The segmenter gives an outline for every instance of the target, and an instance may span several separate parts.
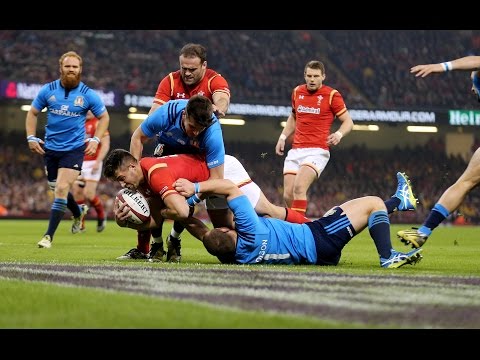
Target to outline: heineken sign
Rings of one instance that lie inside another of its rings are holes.
[[[480,111],[470,110],[449,110],[449,124],[455,126],[480,126]]]

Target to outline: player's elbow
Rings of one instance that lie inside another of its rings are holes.
[[[184,204],[186,205],[172,207],[165,209],[162,214],[164,217],[172,220],[179,221],[186,220],[189,216],[189,207],[187,203]]]
[[[190,213],[190,209],[188,205],[185,202],[185,206],[181,206],[178,210],[177,208],[177,220],[184,220],[188,218]]]

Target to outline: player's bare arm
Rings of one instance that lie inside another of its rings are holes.
[[[213,111],[218,118],[224,117],[228,110],[230,101],[229,95],[225,93],[221,92],[214,92],[216,93],[212,94]]]
[[[201,241],[206,233],[210,230],[202,221],[194,217],[191,217],[184,221],[183,222],[183,223],[190,234]]]
[[[230,200],[243,194],[241,190],[230,180],[226,179],[211,179],[206,181],[198,183],[198,192],[206,194],[214,194],[223,195],[227,196],[227,200]],[[194,186],[189,180],[182,178],[178,178],[174,184],[175,190],[181,195],[185,194]]]
[[[415,74],[416,77],[425,77],[432,73],[440,73],[455,70],[480,70],[480,56],[468,56],[449,61],[433,64],[426,64],[413,66],[410,70],[410,72]]]
[[[104,111],[101,115],[97,117],[99,121],[98,122],[94,137],[89,139],[85,150],[85,154],[90,156],[94,155],[97,151],[98,146],[102,137],[103,137],[109,126],[110,121],[108,112]]]
[[[210,175],[209,179],[223,179],[224,177],[224,166],[223,164],[221,165],[210,169]]]
[[[143,152],[143,144],[145,143],[150,139],[143,132],[140,126],[134,131],[134,132],[131,137],[130,146],[129,152],[138,160],[141,159]]]
[[[162,217],[169,219],[176,220],[183,220],[189,217],[190,213],[190,209],[185,199],[185,197],[179,194],[173,193],[164,198],[165,208],[162,209],[160,213],[161,213]]]
[[[327,145],[331,146],[332,145],[338,145],[343,137],[350,133],[350,132],[353,128],[354,123],[348,111],[347,111],[338,117],[338,119],[341,123],[341,125],[339,129],[327,137]]]
[[[288,118],[285,127],[280,135],[275,148],[275,151],[277,155],[282,156],[284,155],[285,145],[286,140],[289,136],[295,132],[296,122],[296,118],[294,113],[291,113]]]
[[[26,128],[27,140],[30,151],[42,155],[46,154],[41,145],[45,142],[41,139],[36,137],[36,130],[38,118],[40,111],[32,107],[31,107],[27,114],[26,119]]]
[[[101,143],[100,141],[101,146],[100,150],[97,156],[97,158],[92,170],[95,172],[99,169],[100,165],[104,160],[110,149],[110,136],[111,135],[107,134],[101,138]]]
[[[148,113],[149,116],[152,113],[163,104],[153,103]]]

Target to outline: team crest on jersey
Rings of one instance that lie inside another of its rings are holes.
[[[318,95],[320,96],[317,96],[317,105],[320,105],[322,100],[323,100],[323,96],[322,95]]]
[[[74,106],[78,106],[83,107],[84,103],[84,98],[81,96],[77,96],[74,101]]]

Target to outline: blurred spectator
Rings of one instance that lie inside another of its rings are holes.
[[[303,80],[297,69],[311,59],[322,58],[329,69],[328,84],[342,93],[350,107],[367,107],[388,105],[394,107],[473,108],[474,104],[466,100],[463,89],[467,87],[468,80],[460,74],[451,73],[428,83],[417,81],[408,73],[412,65],[434,59],[451,58],[454,53],[460,57],[480,50],[480,35],[479,31],[455,30],[300,30],[112,30],[71,32],[67,30],[0,30],[0,78],[35,83],[44,83],[55,79],[57,74],[56,60],[62,51],[73,50],[85,54],[86,71],[83,75],[86,82],[97,89],[122,91],[150,96],[156,90],[155,85],[173,68],[178,67],[178,50],[186,40],[203,44],[209,51],[209,65],[227,78],[233,94],[232,103],[256,103],[288,106],[291,88]],[[386,104],[382,94],[386,88],[390,94]],[[111,66],[112,56],[122,60]],[[437,96],[441,92],[445,96]]]
[[[388,150],[372,150],[362,146],[355,146],[348,148],[335,148],[332,152],[333,162],[325,169],[322,182],[315,183],[310,189],[308,212],[312,218],[320,216],[331,207],[343,199],[378,194],[386,199],[392,196],[396,187],[396,171],[405,171],[412,181],[415,194],[421,200],[416,212],[398,212],[391,219],[392,223],[419,223],[425,218],[434,202],[448,185],[454,182],[464,170],[466,163],[461,157],[449,157],[445,154],[443,142],[431,141],[423,146],[399,148]],[[47,218],[50,210],[51,197],[42,168],[42,177],[36,178],[37,170],[32,170],[30,163],[17,161],[29,152],[14,145],[24,140],[24,132],[20,133],[7,133],[3,138],[0,134],[0,183],[11,191],[0,192],[0,202],[8,211],[11,217]],[[226,144],[226,152],[238,158],[252,177],[272,203],[282,204],[283,184],[282,166],[284,160],[273,153],[271,143],[253,143],[231,142]],[[480,190],[473,189],[465,200],[460,211],[469,223],[480,224],[480,220],[472,209],[478,209],[480,205]],[[101,179],[97,191],[104,204],[108,218],[113,216],[113,200],[120,187]],[[121,138],[112,138],[112,147],[128,149],[130,136],[126,134]],[[417,162],[432,164],[421,172],[416,171]],[[200,208],[196,211],[202,216],[204,209]],[[370,174],[387,174],[378,177]]]

